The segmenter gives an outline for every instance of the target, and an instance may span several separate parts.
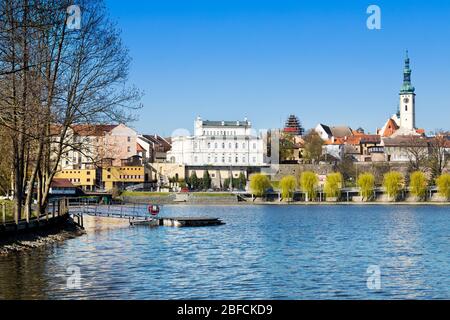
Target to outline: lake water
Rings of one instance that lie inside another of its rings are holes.
[[[450,299],[450,207],[418,206],[368,206],[224,206],[210,207],[164,206],[161,214],[165,216],[213,216],[222,218],[226,225],[215,227],[191,228],[174,228],[122,227],[103,230],[92,230],[84,236],[30,252],[0,257],[0,299],[253,299]],[[370,276],[380,279],[381,289],[366,284]],[[380,270],[380,275],[366,273],[369,267]],[[68,279],[68,270],[76,275],[80,271],[79,283],[74,276]]]

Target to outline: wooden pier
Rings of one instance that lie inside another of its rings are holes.
[[[218,218],[206,217],[159,217],[149,220],[138,220],[136,221],[130,220],[130,224],[136,226],[144,226],[142,225],[154,227],[158,226],[175,227],[193,227],[216,226],[226,224]]]
[[[221,220],[217,218],[207,217],[162,217],[158,218],[160,227],[161,226],[186,227],[193,227],[212,226],[216,226],[225,224]]]

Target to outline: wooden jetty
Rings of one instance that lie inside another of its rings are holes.
[[[224,223],[219,218],[205,217],[161,217],[156,219],[160,220],[159,221],[159,225],[162,226],[187,227],[193,227],[212,226],[223,225]]]
[[[193,227],[216,226],[226,224],[218,218],[206,217],[158,217],[153,219],[147,220],[130,220],[130,224],[136,226],[149,226],[154,227],[158,226],[177,227]]]

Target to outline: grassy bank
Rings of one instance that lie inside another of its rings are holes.
[[[190,194],[193,196],[198,197],[228,197],[233,195],[230,193],[218,193],[200,192],[195,192]]]
[[[168,192],[148,192],[130,191],[124,191],[121,195],[121,196],[126,197],[161,197],[168,196],[171,194]]]

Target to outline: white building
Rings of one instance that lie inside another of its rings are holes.
[[[172,149],[167,154],[167,160],[168,162],[192,166],[258,166],[264,165],[264,145],[262,137],[256,134],[248,120],[240,121],[213,121],[203,120],[199,117],[195,120],[194,127],[194,136],[177,136],[172,138]]]

